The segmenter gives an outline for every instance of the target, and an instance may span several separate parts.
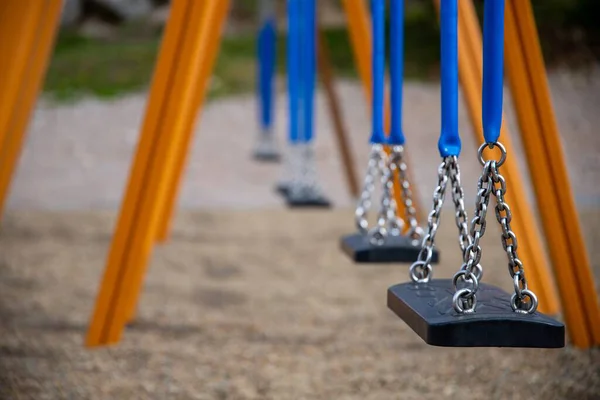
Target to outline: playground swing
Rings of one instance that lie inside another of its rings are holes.
[[[391,1],[391,54],[390,61],[391,91],[391,124],[390,135],[386,138],[383,122],[384,118],[383,108],[385,64],[385,1],[372,1],[373,57],[373,81],[371,150],[362,193],[355,212],[356,224],[359,233],[344,236],[341,241],[341,247],[355,262],[413,262],[419,254],[419,245],[423,235],[423,230],[418,224],[412,198],[411,188],[407,173],[407,166],[404,160],[404,150],[405,139],[402,130],[403,33],[404,1]],[[379,177],[382,188],[382,192],[376,227],[369,229],[367,214],[371,206],[375,185]],[[396,202],[393,195],[394,179],[397,174],[399,180],[404,208],[406,214],[405,219],[409,226],[403,236],[404,221],[397,216]],[[429,261],[438,262],[438,252],[432,249]],[[385,150],[386,146],[391,148],[389,156]]]
[[[565,345],[565,332],[563,324],[536,311],[538,303],[535,294],[528,288],[523,265],[517,255],[517,239],[510,226],[511,212],[504,200],[506,182],[499,170],[507,158],[506,150],[498,140],[502,121],[504,17],[504,0],[484,2],[484,31],[483,120],[485,143],[479,147],[478,158],[484,169],[478,183],[475,216],[471,223],[469,239],[463,242],[466,216],[458,218],[460,211],[457,207],[457,223],[460,227],[464,263],[452,279],[431,279],[432,266],[420,259],[410,267],[410,282],[396,285],[388,288],[388,306],[430,345],[457,347],[516,347],[559,348]],[[423,242],[424,249],[432,247],[447,183],[450,178],[456,204],[464,203],[455,194],[461,193],[457,159],[460,152],[460,139],[458,133],[458,95],[457,0],[443,0],[441,4],[440,16],[441,24],[442,122],[439,148],[443,161],[439,169],[439,182],[434,192],[434,207],[429,219],[430,223],[427,237],[431,236],[431,243]],[[479,242],[486,229],[486,216],[491,195],[496,198],[495,214],[502,228],[502,245],[508,256],[509,271],[514,283],[514,293],[510,295],[494,286],[481,283],[483,270],[480,264],[482,249]],[[484,159],[483,153],[486,147],[500,150],[500,159]]]
[[[316,70],[316,4],[315,0],[302,1],[298,0],[288,0],[288,75],[289,109],[289,151],[284,164],[284,179],[277,185],[276,190],[285,197],[288,207],[320,207],[329,208],[331,204],[324,194],[322,189],[317,180],[316,164],[314,158],[314,105]]]
[[[273,130],[273,97],[274,93],[273,80],[275,70],[276,38],[276,20],[275,9],[273,0],[261,0],[259,3],[259,24],[260,28],[258,33],[257,48],[257,57],[258,61],[257,76],[258,111],[259,117],[259,132],[254,152],[254,159],[258,161],[269,162],[278,162],[280,158],[275,136]]]

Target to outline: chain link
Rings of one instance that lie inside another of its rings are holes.
[[[455,294],[453,298],[453,304],[456,311],[460,313],[474,312],[479,280],[482,274],[476,275],[477,269],[482,270],[479,264],[482,250],[478,243],[485,231],[487,210],[491,194],[496,198],[495,214],[502,230],[501,243],[508,256],[508,268],[514,284],[514,293],[511,298],[511,307],[515,312],[524,313],[534,313],[537,308],[537,298],[533,292],[529,291],[523,265],[517,254],[517,239],[510,225],[512,214],[504,199],[506,191],[506,182],[499,169],[506,159],[506,150],[501,143],[483,144],[478,151],[478,157],[483,166],[483,170],[478,182],[478,188],[475,215],[471,223],[470,234],[473,242],[467,247],[468,256],[463,267],[454,277]],[[484,160],[483,153],[485,147],[493,148],[498,147],[502,153],[499,160]],[[467,286],[459,289],[457,285],[460,279]]]
[[[314,157],[314,149],[312,143],[303,143],[295,146],[297,151],[296,158],[296,162],[294,166],[293,177],[289,187],[290,192],[290,196],[298,198],[309,197],[307,198],[323,196],[321,187],[318,183],[317,178],[316,163]]]
[[[407,165],[404,159],[404,146],[393,146],[388,163],[391,174],[391,178],[393,182],[396,170],[398,174],[398,179],[402,193],[402,198],[405,210],[405,218],[409,225],[407,236],[416,241],[423,239],[424,231],[418,224],[416,214],[416,210],[414,206],[413,197],[409,178],[408,180]],[[398,219],[394,211],[393,219],[390,220],[392,224],[397,224]]]
[[[370,242],[374,245],[379,246],[383,245],[388,235],[387,225],[389,221],[394,221],[395,224],[398,224],[395,209],[395,202],[393,196],[393,175],[388,167],[385,152],[382,157],[380,157],[378,166],[381,177],[380,182],[382,186],[382,192],[377,221],[377,225],[368,232]],[[396,225],[396,229],[401,229]]]
[[[449,178],[451,183],[452,197],[455,209],[455,219],[456,225],[459,231],[459,243],[463,256],[464,263],[465,261],[466,263],[468,255],[466,251],[471,244],[472,240],[469,234],[468,221],[467,213],[466,213],[464,201],[464,191],[461,182],[460,169],[456,158],[452,162],[449,174]]]
[[[359,232],[364,235],[368,234],[369,228],[367,217],[368,210],[371,208],[372,202],[372,197],[375,187],[375,183],[380,173],[380,167],[384,161],[385,154],[382,145],[377,144],[372,146],[368,161],[367,172],[364,180],[363,189],[355,211],[355,222]]]
[[[422,240],[421,249],[415,262],[410,267],[409,272],[411,280],[416,283],[425,283],[430,280],[432,271],[431,261],[433,254],[433,250],[435,243],[435,236],[439,227],[441,212],[445,196],[446,189],[449,178],[449,172],[452,161],[450,157],[445,157],[438,168],[438,184],[434,190],[432,211],[428,214],[428,224],[427,231]]]

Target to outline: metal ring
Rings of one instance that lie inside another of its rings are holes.
[[[471,271],[472,273],[475,277],[478,282],[482,280],[483,274],[483,268],[480,263],[477,263],[474,268],[475,268],[476,272],[472,271]]]
[[[473,273],[465,268],[466,269],[462,269],[455,274],[452,280],[453,286],[455,291],[459,290],[457,287],[458,280],[462,277],[463,282],[466,282],[471,283],[472,281],[473,287],[469,290],[476,290],[478,287],[478,282],[477,278],[474,273]],[[469,275],[468,279],[467,275]]]
[[[481,165],[485,165],[486,163],[483,158],[483,152],[486,147],[493,149],[494,147],[498,147],[500,149],[501,153],[500,159],[496,162],[496,168],[498,168],[503,165],[506,160],[507,154],[505,147],[500,143],[498,142],[494,142],[496,143],[485,143],[480,146],[478,150],[478,158]]]
[[[409,272],[411,280],[415,283],[425,283],[429,282],[432,272],[432,267],[429,263],[422,261],[415,261],[410,267]],[[423,268],[421,271],[423,277],[417,276],[417,272],[418,268]]]
[[[418,226],[411,226],[411,227],[407,233],[407,236],[412,239],[413,244],[418,244],[425,234],[422,228]]]
[[[477,302],[476,295],[466,288],[464,288],[455,292],[453,299],[453,307],[456,312],[460,314],[474,313]],[[467,299],[472,301],[469,307],[465,308],[463,303],[464,301],[463,297],[467,297]],[[464,295],[471,295],[469,297]]]
[[[376,246],[382,246],[385,242],[385,240],[387,236],[387,232],[385,228],[383,227],[379,226],[368,232],[370,233],[368,233],[370,237],[369,239],[370,243]]]
[[[536,296],[532,291],[528,290],[522,290],[522,295],[520,299],[515,292],[511,297],[510,304],[511,302],[511,308],[516,312],[526,314],[530,314],[534,313],[537,309],[538,305],[538,300]],[[529,309],[523,309],[518,306],[520,305],[527,304],[521,300],[526,297],[530,297],[528,298],[531,300]],[[519,301],[519,305],[517,305],[517,301]]]

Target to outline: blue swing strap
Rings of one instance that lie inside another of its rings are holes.
[[[440,6],[441,56],[441,131],[438,146],[441,157],[455,156],[459,156],[461,149],[461,143],[458,128],[458,17],[457,0],[442,0]]]
[[[302,34],[300,40],[301,42],[302,54],[300,62],[302,70],[301,75],[302,93],[301,95],[303,118],[301,142],[306,143],[312,143],[314,136],[314,101],[316,69],[316,0],[301,0],[302,6],[302,22],[303,26],[301,30]]]
[[[391,89],[391,127],[390,134],[388,138],[388,144],[393,145],[404,145],[405,141],[403,130],[403,84],[404,62],[404,0],[393,0],[390,5],[390,67]]]
[[[469,254],[471,242],[467,221],[468,221],[464,203],[464,191],[461,184],[458,158],[461,148],[461,144],[458,127],[458,5],[457,0],[441,0],[440,9],[441,35],[441,131],[438,146],[442,161],[438,169],[438,182],[433,195],[433,208],[429,215],[427,231],[423,238],[421,251],[416,261],[410,266],[409,273],[411,281],[415,283],[428,283],[432,276],[433,269],[431,264],[433,251],[435,247],[435,234],[438,227],[446,190],[449,184],[451,188],[455,211],[455,221],[458,228],[459,238],[459,245],[464,258]],[[471,275],[475,281],[480,277],[478,259]]]
[[[370,140],[371,144],[384,144],[386,140],[383,123],[384,116],[383,112],[384,94],[385,56],[385,0],[371,0],[372,12],[372,36],[373,46],[372,69],[373,84],[372,87],[373,94],[372,99],[372,132]]]
[[[275,67],[276,39],[276,24],[273,5],[273,0],[262,0],[260,12],[260,28],[258,34],[257,48],[258,62],[258,72],[257,76],[258,80],[257,84],[260,103],[259,114],[259,120],[262,130],[267,132],[271,128],[273,119],[272,115],[273,111],[273,79]]]
[[[300,41],[300,16],[301,12],[300,5],[301,2],[297,0],[287,0],[288,11],[288,37],[287,60],[287,82],[289,98],[289,102],[288,106],[289,110],[289,143],[294,144],[299,141],[299,129],[300,71],[299,61],[300,61],[299,49]]]
[[[495,144],[499,139],[502,122],[503,100],[503,75],[504,15],[505,0],[487,0],[484,2],[483,53],[483,80],[482,103],[482,120],[485,140],[487,144]]]

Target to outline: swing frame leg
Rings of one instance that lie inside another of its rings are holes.
[[[590,263],[583,239],[566,167],[548,88],[544,64],[530,2],[508,0],[506,10],[507,37],[506,46],[508,76],[520,130],[523,144],[542,221],[555,274],[566,321],[574,345],[581,348],[600,344],[600,311],[594,286]]]
[[[199,118],[198,116],[196,119],[188,121],[186,126],[182,128],[185,133],[185,137],[184,141],[178,150],[178,154],[176,158],[177,164],[170,182],[167,193],[167,198],[161,214],[161,219],[157,234],[157,241],[162,242],[167,241],[171,230],[172,223],[175,217],[177,201],[192,143],[194,130]],[[207,35],[211,38],[208,43],[200,66],[197,91],[192,104],[197,110],[198,115],[201,115],[204,104],[209,82],[217,57],[224,23],[229,7],[229,0],[225,0],[217,5],[218,8],[215,13],[219,16],[219,22],[210,25]]]
[[[128,254],[132,246],[131,241],[139,227],[141,204],[146,195],[150,180],[151,161],[157,158],[158,129],[159,121],[165,117],[165,104],[169,98],[174,85],[175,67],[180,56],[183,33],[187,25],[187,20],[191,12],[192,0],[174,0],[171,6],[170,15],[167,23],[154,73],[145,115],[135,156],[132,164],[126,191],[124,195],[109,252],[104,273],[87,333],[86,345],[92,347],[119,342],[124,324],[123,317],[119,316],[116,302],[126,289],[123,285],[124,276],[128,267],[127,262]]]
[[[3,68],[2,78],[0,78],[0,217],[1,219],[14,173],[16,169],[25,139],[29,122],[45,77],[59,24],[62,7],[62,0],[48,0],[33,2],[14,0],[5,0],[2,5],[2,15],[0,19],[0,37],[3,37],[0,53],[4,55],[6,63]]]
[[[173,179],[178,151],[185,140],[185,127],[192,125],[198,111],[193,105],[198,90],[206,87],[200,83],[201,72],[198,67],[204,59],[206,47],[213,38],[210,34],[216,25],[222,26],[229,1],[217,1],[199,2],[192,0],[174,0],[161,49],[138,149],[125,196],[100,291],[86,340],[86,346],[97,346],[119,342],[126,323],[133,317],[143,280],[144,274],[152,250],[165,200],[169,179]],[[160,124],[170,120],[170,135],[160,135],[161,129]],[[179,95],[176,103],[171,96],[165,96],[168,102],[161,101],[161,96],[171,89]]]

